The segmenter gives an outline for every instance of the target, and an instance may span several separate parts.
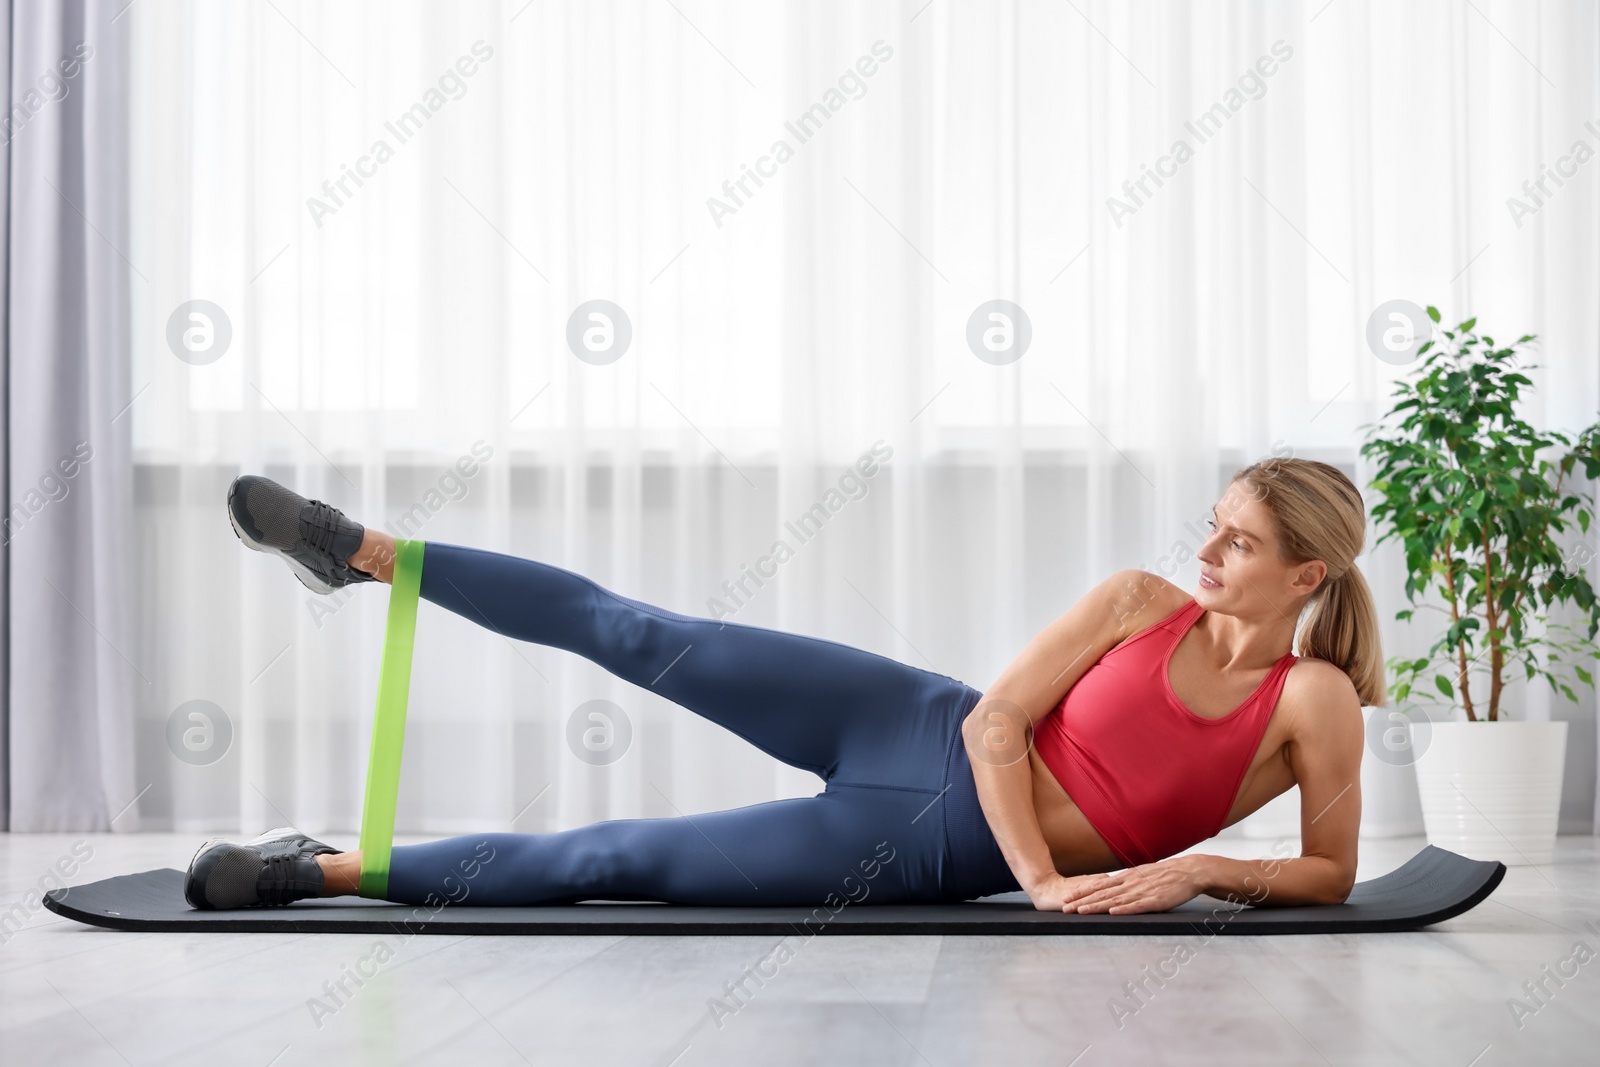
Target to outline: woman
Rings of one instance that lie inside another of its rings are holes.
[[[1372,600],[1354,559],[1364,545],[1365,513],[1360,493],[1339,470],[1321,462],[1274,458],[1239,470],[1213,517],[1195,597],[1148,571],[1114,573],[1036,637],[983,695],[956,680],[834,642],[675,613],[620,596],[575,573],[537,562],[438,542],[426,545],[420,596],[510,638],[567,648],[720,724],[787,764],[818,773],[823,793],[701,815],[608,821],[550,834],[487,833],[393,848],[386,898],[401,903],[546,904],[603,898],[708,905],[817,905],[862,891],[875,902],[951,901],[1023,889],[1038,909],[1121,914],[1169,909],[1202,893],[1273,906],[1343,902],[1355,879],[1364,704],[1384,704],[1382,661]],[[307,586],[325,593],[356,581],[391,581],[394,540],[261,477],[241,476],[229,491],[229,517],[245,546],[281,555]],[[206,842],[190,865],[185,894],[195,908],[230,908],[357,893],[361,859],[284,828],[247,843]],[[1263,861],[1176,854],[1232,824],[1296,784],[1301,791],[1301,857]],[[1290,652],[1301,608],[1312,606],[1298,658]]]

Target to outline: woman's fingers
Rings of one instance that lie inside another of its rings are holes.
[[[1119,887],[1122,872],[1089,876],[1083,876],[1084,881],[1076,882],[1067,892],[1063,901],[1068,902],[1085,899],[1087,895],[1106,892]]]
[[[1070,901],[1079,905],[1097,903],[1113,896],[1121,894],[1127,891],[1128,887],[1120,883],[1099,887]]]
[[[1075,909],[1081,912],[1103,910],[1122,902],[1124,898],[1119,896],[1099,897],[1095,899],[1079,903]]]
[[[1098,911],[1142,901],[1147,895],[1148,887],[1142,884],[1132,884],[1120,879],[1112,884],[1105,885],[1077,898],[1066,902],[1063,911]]]
[[[1142,903],[1142,898],[1136,894],[1120,895],[1068,906],[1067,910],[1082,913],[1107,912],[1120,908],[1126,910]]]

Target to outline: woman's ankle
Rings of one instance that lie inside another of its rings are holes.
[[[366,527],[361,545],[347,560],[351,567],[372,575],[382,582],[391,584],[396,551],[394,538],[389,534]]]
[[[314,857],[323,872],[323,888],[321,896],[358,895],[362,853],[358,850],[340,853],[323,853]]]

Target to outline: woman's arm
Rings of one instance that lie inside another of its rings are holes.
[[[1347,675],[1320,660],[1303,687],[1304,700],[1295,702],[1305,712],[1294,716],[1287,756],[1301,795],[1301,857],[1282,860],[1239,860],[1216,856],[1195,856],[1200,892],[1222,899],[1238,898],[1257,906],[1284,906],[1343,903],[1355,882],[1361,803],[1359,774],[1365,739],[1361,703]]]
[[[1114,573],[1037,636],[1003,672],[968,715],[962,727],[981,808],[1012,873],[1040,910],[1058,910],[1080,878],[1064,878],[1056,870],[1034,806],[1032,769],[1029,757],[1034,726],[1058,705],[1072,685],[1111,648],[1161,617],[1159,606],[1150,606],[1166,593],[1167,582],[1138,569]]]
[[[1018,743],[1016,739],[1027,737],[1027,722],[1015,705],[986,695],[967,717],[963,729],[980,805],[1010,870],[1021,886],[1042,910],[1059,910],[1060,901],[1051,909],[1038,891],[1048,889],[1050,879],[1059,877],[1034,808],[1031,764],[1027,756],[1027,742]]]
[[[1343,903],[1355,882],[1361,809],[1360,766],[1365,744],[1365,724],[1360,700],[1348,676],[1328,662],[1311,659],[1297,666],[1302,672],[1291,695],[1290,737],[1286,754],[1301,796],[1301,857],[1278,861],[1243,861],[1211,856],[1203,871],[1201,892],[1222,899],[1233,893],[1258,906]]]

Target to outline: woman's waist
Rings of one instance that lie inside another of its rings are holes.
[[[1029,748],[1034,808],[1042,833],[1058,871],[1065,875],[1092,873],[1120,869],[1128,865],[1069,793],[1054,771],[1035,747]]]

